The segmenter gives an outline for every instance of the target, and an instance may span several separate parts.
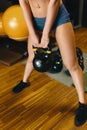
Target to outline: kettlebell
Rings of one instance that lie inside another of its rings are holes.
[[[57,73],[61,72],[63,68],[63,64],[62,59],[59,52],[59,48],[57,51],[52,52],[51,57],[51,65],[49,71],[51,73]]]
[[[83,56],[83,54],[82,50],[78,47],[76,47],[76,51],[77,57],[79,55]]]
[[[78,62],[82,70],[84,70],[84,59],[82,50],[78,47],[76,47],[76,52],[78,60]]]
[[[42,49],[44,48],[38,49],[39,48],[35,49],[34,48],[34,52],[35,56],[33,60],[33,65],[35,69],[36,70],[40,72],[44,72],[48,71],[48,70],[50,66],[50,57],[51,53],[51,49],[48,45],[48,48]]]

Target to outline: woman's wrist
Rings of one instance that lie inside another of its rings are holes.
[[[44,30],[42,34],[44,37],[48,37],[49,36],[49,32],[45,31]]]
[[[30,32],[29,30],[29,35],[33,35],[31,36],[35,35],[36,35],[36,34],[35,30],[31,30]]]

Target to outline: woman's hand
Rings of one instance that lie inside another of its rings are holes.
[[[41,38],[40,47],[43,48],[47,48],[50,40],[49,37],[49,35],[45,35],[43,34]]]
[[[40,38],[38,34],[36,33],[34,34],[29,34],[28,41],[29,39],[29,44],[32,44],[32,46],[37,47],[39,47],[40,43],[39,45]]]

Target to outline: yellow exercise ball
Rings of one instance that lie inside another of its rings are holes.
[[[2,18],[3,20],[3,26],[5,31],[8,36],[9,37],[15,40],[21,41],[27,39],[29,31],[28,33],[28,29],[26,23],[24,19],[22,10],[20,6],[21,5],[12,5],[14,6],[10,6],[4,13]]]
[[[5,32],[3,27],[2,18],[3,13],[0,13],[0,36],[5,36]]]

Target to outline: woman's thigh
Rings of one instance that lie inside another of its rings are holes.
[[[58,45],[59,46],[63,61],[66,66],[69,67],[74,65],[76,60],[76,54],[75,43],[75,39],[73,30],[72,26],[70,22],[63,24],[57,27],[55,34]]]

